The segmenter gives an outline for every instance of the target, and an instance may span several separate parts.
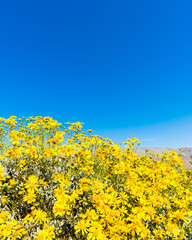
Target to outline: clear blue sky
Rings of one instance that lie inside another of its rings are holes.
[[[43,1],[11,1],[1,0],[0,5],[0,101],[0,116],[6,118],[12,115],[21,116],[50,116],[62,123],[69,121],[81,121],[85,123],[85,129],[91,128],[97,133],[109,135],[116,140],[123,140],[133,135],[144,140],[142,145],[153,146],[192,146],[192,120],[190,122],[192,111],[192,0],[180,1],[176,0],[150,1],[127,0],[117,1],[89,1]]]

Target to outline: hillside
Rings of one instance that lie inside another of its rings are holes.
[[[191,162],[192,160],[192,148],[180,148],[181,151],[180,152],[178,148],[148,148],[149,152],[148,153],[146,152],[146,148],[139,148],[135,150],[137,151],[136,152],[139,156],[143,156],[147,153],[148,155],[150,151],[153,155],[153,153],[158,153],[162,154],[167,151],[173,150],[178,153],[181,153],[182,151],[182,157],[184,165],[187,168],[191,168],[190,160]]]

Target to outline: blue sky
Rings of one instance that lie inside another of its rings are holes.
[[[191,147],[192,139],[192,93],[192,14],[192,1],[148,1],[129,0],[123,1],[74,1],[7,1],[3,0],[0,4],[0,98],[1,103],[0,116],[6,118],[12,115],[21,116],[50,116],[62,123],[69,121],[80,121],[85,123],[85,129],[93,129],[96,134],[107,135],[115,140],[123,141],[130,137],[134,136],[144,140],[141,146]]]

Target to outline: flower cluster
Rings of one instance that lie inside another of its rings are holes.
[[[19,118],[12,116],[7,119],[0,118],[0,240],[33,240],[71,239],[82,240],[105,240],[112,239],[126,240],[130,239],[147,240],[165,239],[169,240],[176,239],[192,239],[192,190],[191,186],[192,178],[192,172],[183,168],[182,157],[173,151],[169,151],[161,155],[157,153],[155,157],[148,154],[140,158],[135,151],[139,141],[135,138],[126,140],[124,149],[117,143],[92,134],[91,129],[86,133],[82,131],[83,122],[67,123],[63,125],[49,117],[39,117]]]

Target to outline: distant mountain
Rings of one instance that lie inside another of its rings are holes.
[[[145,154],[149,154],[150,151],[153,154],[156,153],[162,154],[166,152],[167,151],[173,150],[178,153],[181,153],[182,155],[183,163],[186,168],[190,168],[191,166],[190,160],[191,162],[192,160],[192,148],[180,148],[181,151],[179,151],[179,148],[147,148],[149,151],[148,153],[146,150],[146,148],[138,148],[134,150],[136,151],[135,152],[140,156],[144,156]]]

